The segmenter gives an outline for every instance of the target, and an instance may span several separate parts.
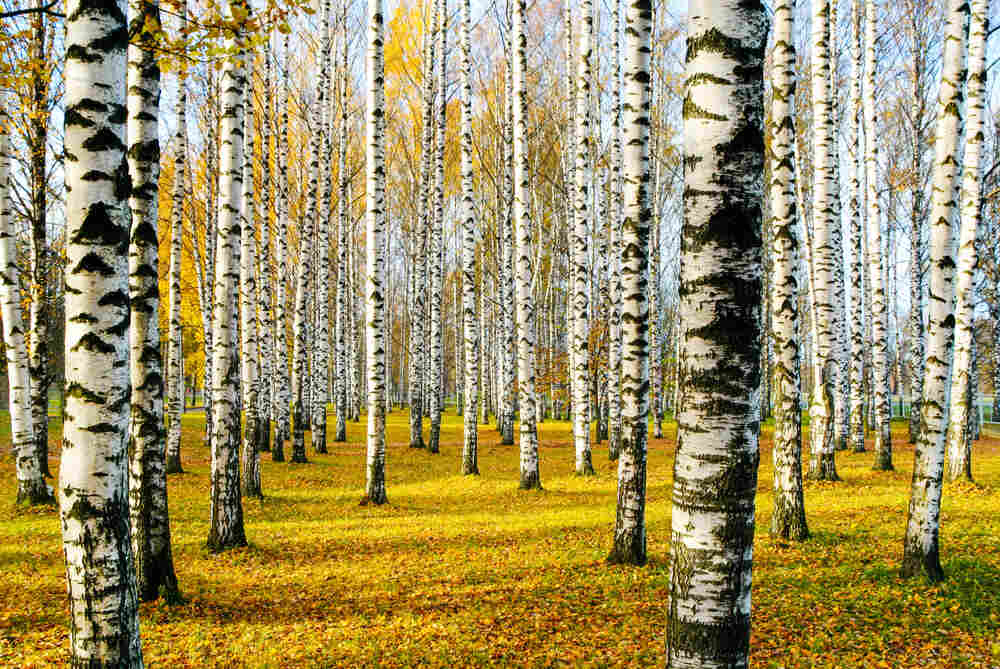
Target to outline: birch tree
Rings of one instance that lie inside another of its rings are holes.
[[[131,221],[129,252],[129,299],[131,314],[130,346],[131,415],[129,449],[129,507],[131,526],[131,544],[135,559],[138,598],[143,601],[156,600],[162,588],[168,600],[178,598],[177,581],[173,565],[168,511],[165,460],[166,436],[163,421],[163,383],[159,317],[158,264],[159,137],[160,71],[155,51],[160,29],[160,13],[158,1],[138,0],[132,4],[131,33],[134,37],[128,47],[127,90],[128,168],[132,186],[129,202]]]
[[[833,162],[835,158],[830,101],[829,0],[812,0],[811,73],[813,136],[813,220],[811,264],[813,287],[813,324],[815,349],[813,353],[813,395],[810,407],[811,456],[808,477],[817,480],[838,480],[835,463],[834,439],[835,417],[834,397],[836,369],[835,352],[836,337],[835,324],[835,274],[838,270],[833,245]]]
[[[770,199],[772,217],[771,254],[771,334],[774,352],[772,383],[775,425],[773,457],[774,461],[774,510],[770,529],[772,536],[802,541],[808,536],[803,497],[801,451],[802,442],[798,304],[799,258],[798,212],[796,208],[794,147],[795,137],[794,105],[796,90],[794,31],[794,1],[784,0],[775,7],[772,75]]]
[[[650,128],[650,57],[653,10],[651,0],[640,0],[628,4],[626,11],[626,65],[624,76],[623,128],[625,149],[623,158],[624,202],[620,249],[614,252],[621,257],[622,331],[623,346],[621,367],[622,415],[621,445],[618,455],[618,493],[613,545],[608,561],[612,563],[642,564],[646,562],[646,528],[645,524],[647,439],[649,406],[649,239],[652,219],[649,158]]]
[[[273,192],[271,176],[271,124],[274,117],[274,104],[271,87],[271,40],[269,34],[265,43],[265,50],[263,118],[260,124],[262,135],[261,158],[261,193],[258,217],[260,224],[260,244],[258,252],[257,307],[257,328],[259,347],[258,418],[261,424],[261,441],[258,445],[262,451],[269,451],[272,416],[274,412],[272,387],[273,371],[273,323],[275,282],[271,259],[271,217],[273,202]]]
[[[274,372],[272,390],[274,411],[275,435],[271,459],[276,462],[284,461],[284,443],[291,438],[289,407],[290,401],[290,382],[286,328],[287,314],[287,292],[285,279],[277,282],[274,326]],[[279,174],[277,224],[277,246],[276,271],[279,278],[286,277],[288,272],[288,252],[287,241],[289,225],[289,171],[287,151],[278,151],[277,167]],[[289,58],[288,35],[283,37],[284,68],[279,105],[281,111],[280,146],[287,147],[289,136]]]
[[[175,108],[176,121],[173,196],[172,200],[170,253],[168,274],[169,296],[168,367],[167,382],[168,422],[166,473],[183,473],[180,457],[181,439],[181,418],[183,409],[182,342],[181,311],[181,272],[184,198],[187,175],[187,123],[186,114],[187,100],[186,71],[182,55],[182,63],[178,72],[178,90]],[[186,22],[186,0],[179,3],[180,21],[183,30]]]
[[[3,327],[3,338],[6,356],[12,449],[15,460],[17,487],[16,504],[30,506],[56,503],[51,488],[46,484],[33,437],[33,429],[27,345],[21,308],[20,273],[17,258],[17,241],[10,192],[10,144],[8,132],[8,120],[5,114],[0,120],[4,124],[0,129],[0,317]]]
[[[986,37],[989,31],[988,0],[972,0],[968,52],[968,74],[966,86],[968,113],[965,129],[965,149],[964,166],[961,182],[960,233],[957,272],[955,283],[955,313],[954,355],[950,394],[950,419],[947,435],[947,473],[949,482],[963,479],[972,480],[971,463],[971,438],[967,438],[970,414],[977,410],[970,402],[974,364],[974,316],[973,295],[975,290],[974,277],[978,263],[976,248],[978,227],[981,223],[981,157],[983,140],[984,91],[986,82],[985,61]]]
[[[573,347],[571,384],[573,399],[573,429],[575,453],[575,470],[578,475],[593,475],[590,438],[589,344],[590,308],[589,297],[590,275],[589,261],[590,179],[591,136],[590,121],[590,106],[592,71],[593,0],[582,0],[581,7],[577,67],[575,125],[576,150],[574,175],[575,181],[574,191],[576,214],[572,223],[572,253],[573,273],[572,303],[573,317],[571,322]]]
[[[867,216],[868,234],[871,308],[871,349],[873,386],[872,390],[874,415],[876,431],[874,470],[893,470],[892,456],[890,413],[888,390],[888,347],[884,257],[881,230],[881,221],[877,187],[878,148],[876,124],[875,91],[875,39],[876,17],[875,0],[866,0],[866,56],[863,98],[865,133],[865,159],[867,198]]]
[[[431,235],[431,256],[429,260],[430,274],[429,278],[430,288],[430,382],[427,387],[430,417],[430,432],[427,446],[430,453],[439,453],[442,400],[443,331],[442,326],[442,287],[445,157],[446,113],[447,108],[446,91],[447,61],[446,52],[447,0],[437,0],[437,61],[436,78],[437,90],[435,116],[436,130],[434,199]]]
[[[125,0],[96,4],[71,0],[66,4],[65,125],[66,232],[65,355],[66,366],[63,438],[59,478],[60,512],[70,617],[70,665],[142,667],[136,581],[130,534],[126,444],[130,407],[128,335],[130,317],[128,275],[129,214],[126,203],[128,172],[125,143],[127,26]]]
[[[860,132],[862,67],[860,14],[863,0],[851,0],[851,30],[850,51],[852,67],[849,94],[848,139],[850,154],[848,164],[849,168],[848,199],[852,256],[850,268],[851,291],[850,322],[851,326],[849,384],[850,388],[848,441],[850,450],[862,453],[865,449],[864,402],[864,335],[862,324],[864,312],[863,283],[864,262],[862,224],[862,200],[864,194],[861,188],[862,153]]]
[[[385,269],[383,254],[385,229],[385,188],[384,117],[385,110],[383,0],[372,0],[368,3],[366,67],[366,243],[365,320],[367,392],[367,421],[366,488],[362,503],[378,505],[388,503],[385,480],[385,461],[384,324],[385,307],[383,289]]]
[[[757,482],[761,329],[761,230],[763,183],[763,68],[768,22],[763,2],[719,3],[709,0],[691,0],[689,7],[684,121],[685,181],[685,233],[681,239],[680,314],[682,338],[680,360],[684,395],[679,412],[672,509],[670,604],[666,635],[667,667],[747,667],[749,651],[754,500]]]
[[[612,0],[611,30],[613,34],[613,71],[611,88],[613,97],[611,150],[612,169],[610,173],[610,223],[609,290],[610,294],[608,360],[609,389],[608,393],[609,459],[616,460],[621,449],[622,429],[621,363],[622,359],[622,309],[621,259],[619,251],[621,245],[623,212],[622,180],[623,176],[622,125],[621,26],[620,14],[621,0]]]
[[[464,396],[462,473],[466,475],[478,475],[478,435],[476,422],[478,413],[479,336],[477,326],[475,284],[476,230],[473,163],[471,87],[471,40],[470,35],[471,13],[469,0],[461,0],[461,125],[462,210],[463,214],[462,235],[462,297],[465,369]]]
[[[246,82],[243,93],[244,119],[244,147],[240,223],[240,238],[241,246],[239,270],[239,291],[242,404],[245,416],[241,452],[241,480],[243,496],[261,498],[260,454],[264,439],[262,421],[259,412],[259,353],[257,333],[257,291],[255,271],[258,260],[255,236],[254,173],[253,165],[256,148],[256,132],[254,124],[253,69],[252,65],[247,68]]]
[[[348,121],[348,103],[347,90],[348,75],[347,2],[343,7],[343,29],[345,34],[342,43],[340,76],[341,78],[339,107],[338,144],[338,213],[336,339],[337,374],[335,382],[336,409],[337,421],[334,442],[346,442],[346,426],[348,418],[348,387],[351,373],[348,364],[347,338],[348,318],[346,313],[349,298],[347,269],[349,236],[348,223],[348,181],[346,165]]]
[[[240,414],[238,408],[240,387],[238,338],[236,328],[242,205],[244,110],[243,94],[246,83],[243,48],[245,37],[234,27],[226,41],[229,54],[223,64],[220,97],[221,110],[219,168],[218,234],[214,272],[213,339],[213,428],[211,468],[211,514],[207,544],[210,550],[219,551],[246,545],[240,481]],[[245,7],[236,0],[229,8],[234,18],[245,13]]]
[[[948,0],[935,133],[930,229],[929,319],[927,329],[926,368],[921,407],[921,428],[915,447],[915,459],[901,570],[905,577],[923,573],[932,581],[941,581],[944,577],[939,554],[940,507],[945,450],[945,434],[948,423],[948,396],[954,328],[954,246],[952,220],[957,204],[957,156],[964,112],[962,84],[965,78],[969,7],[965,0]]]
[[[526,6],[526,0],[514,0],[513,24],[514,60],[513,74],[514,85],[514,203],[515,233],[517,239],[516,256],[516,270],[519,408],[520,412],[520,490],[541,489],[536,418],[535,375],[535,306],[532,291],[532,227],[529,190],[530,176],[527,148],[527,47],[524,27]]]

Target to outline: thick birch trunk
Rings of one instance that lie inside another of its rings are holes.
[[[130,407],[128,250],[129,242],[129,178],[125,146],[127,25],[125,0],[93,6],[72,0],[66,4],[65,122],[66,228],[65,354],[66,376],[63,436],[59,481],[60,511],[70,617],[70,665],[76,667],[142,667],[135,570],[130,537],[127,445]]]
[[[762,288],[761,275],[761,230],[763,183],[763,69],[768,23],[763,2],[723,4],[708,0],[692,0],[689,15],[684,113],[685,161],[685,233],[682,238],[680,284],[682,333],[681,373],[684,395],[678,421],[678,440],[673,488],[670,603],[666,642],[668,667],[733,668],[748,667],[755,493],[757,485]]]

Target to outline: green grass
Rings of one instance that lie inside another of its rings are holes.
[[[348,444],[332,444],[329,456],[312,455],[309,465],[275,464],[263,453],[264,501],[245,503],[249,547],[214,556],[203,548],[208,529],[208,451],[202,446],[203,418],[194,412],[184,415],[183,459],[187,473],[169,478],[174,557],[185,604],[172,607],[160,602],[141,606],[143,645],[147,666],[189,667],[436,666],[641,666],[662,664],[669,578],[670,491],[675,427],[667,423],[666,439],[651,441],[648,483],[649,564],[643,568],[606,567],[615,507],[615,469],[604,444],[594,447],[595,478],[574,477],[570,423],[548,421],[540,427],[542,492],[519,492],[517,447],[501,446],[494,428],[481,428],[480,478],[460,477],[461,419],[449,414],[444,421],[440,456],[408,449],[407,414],[395,410],[389,417],[387,470],[389,506],[360,507],[364,472],[363,423],[350,423]],[[897,424],[896,472],[872,472],[872,454],[837,454],[842,483],[806,483],[806,504],[813,538],[799,546],[773,541],[766,535],[772,505],[770,431],[765,428],[760,474],[755,555],[752,653],[756,667],[996,667],[1000,662],[1000,435],[990,435],[975,446],[974,469],[979,484],[946,488],[943,511],[942,554],[948,580],[936,586],[897,577],[913,456]],[[6,415],[0,418],[0,563],[0,666],[19,667],[65,665],[68,621],[58,518],[52,510],[17,512]],[[58,471],[58,421],[52,427],[53,471]]]

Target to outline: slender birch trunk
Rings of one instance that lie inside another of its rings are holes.
[[[284,443],[291,438],[289,407],[290,403],[290,376],[287,337],[287,282],[288,270],[289,194],[289,181],[287,151],[278,151],[278,168],[279,176],[277,221],[278,225],[276,306],[274,324],[274,370],[272,390],[274,405],[275,438],[272,450],[272,460],[276,462],[284,461]],[[279,146],[288,147],[289,117],[289,56],[288,35],[284,39],[284,81],[280,93],[281,125]]]
[[[501,353],[503,364],[503,404],[501,430],[501,445],[514,445],[514,436],[516,383],[517,379],[515,328],[516,317],[515,282],[515,241],[513,211],[513,153],[511,146],[513,139],[513,91],[512,46],[509,40],[506,51],[505,100],[504,128],[503,201],[501,208],[502,224],[502,257],[500,282],[503,293],[503,329],[501,333],[503,349]]]
[[[160,92],[160,71],[154,48],[161,25],[158,1],[133,3],[130,31],[134,37],[128,48],[127,109],[128,165],[132,188],[129,204],[131,219],[129,251],[131,415],[129,449],[129,505],[132,549],[135,559],[137,590],[140,601],[152,601],[159,597],[162,588],[168,600],[178,598],[177,582],[172,559],[166,480],[162,361],[159,324],[158,259],[159,140],[158,127]],[[183,389],[183,379],[178,363],[176,382],[178,418]]]
[[[794,44],[794,0],[784,0],[775,7],[772,76],[770,202],[772,215],[771,256],[771,336],[775,353],[772,380],[775,425],[773,457],[774,463],[774,508],[770,530],[771,536],[800,541],[809,536],[804,507],[801,457],[802,443],[799,338],[799,253],[798,213],[796,209],[794,148],[795,136],[796,55]]]
[[[444,203],[446,113],[447,108],[446,91],[447,62],[446,53],[447,0],[437,0],[437,60],[436,77],[437,89],[435,116],[437,126],[435,156],[435,182],[431,237],[430,278],[430,382],[427,388],[430,417],[430,432],[427,446],[430,453],[439,453],[442,400],[443,331],[442,326],[442,286]]]
[[[572,361],[571,384],[573,399],[573,427],[575,454],[575,470],[577,475],[593,475],[590,439],[589,346],[590,307],[589,294],[590,274],[589,261],[589,198],[591,145],[590,106],[592,72],[593,0],[582,0],[581,7],[577,63],[575,126],[575,170],[574,206],[576,211],[572,224],[572,263],[574,267],[572,286]]]
[[[850,268],[851,292],[850,319],[851,328],[850,371],[850,396],[848,442],[850,450],[857,453],[865,451],[864,398],[864,375],[863,288],[863,275],[864,269],[862,243],[862,192],[861,187],[862,151],[860,138],[861,96],[861,82],[862,76],[860,11],[863,0],[851,0],[851,36],[850,49],[852,65],[848,127],[850,156],[849,161],[849,180],[848,199],[852,255]]]
[[[623,347],[622,324],[622,305],[621,256],[623,209],[622,180],[624,174],[622,145],[622,97],[620,0],[612,0],[611,30],[613,35],[613,71],[611,88],[613,96],[611,151],[612,168],[610,174],[611,183],[609,212],[611,216],[610,229],[609,284],[610,298],[608,360],[609,387],[608,391],[609,459],[616,460],[621,449],[622,431],[622,417],[621,372]]]
[[[334,442],[346,442],[346,425],[348,418],[348,392],[350,369],[348,365],[347,338],[347,316],[345,312],[349,303],[347,263],[348,259],[347,251],[349,242],[348,201],[348,181],[346,164],[348,120],[348,55],[349,41],[347,37],[347,3],[344,1],[342,18],[344,35],[341,54],[340,87],[338,139],[338,235],[336,348],[338,374],[337,372],[335,395],[337,420]]]
[[[271,422],[274,410],[272,389],[273,369],[273,348],[274,278],[271,259],[271,215],[273,203],[273,193],[270,164],[271,158],[271,127],[274,111],[271,82],[271,43],[268,35],[264,53],[265,66],[264,73],[262,109],[263,118],[260,124],[262,136],[261,159],[261,194],[258,215],[260,230],[260,245],[258,250],[257,287],[257,328],[259,347],[258,417],[261,431],[259,447],[262,451],[270,451]]]
[[[127,442],[130,407],[129,333],[130,314],[128,277],[129,215],[126,199],[129,193],[126,157],[126,3],[122,0],[92,6],[71,0],[66,4],[65,126],[66,234],[65,348],[66,376],[63,437],[58,490],[70,617],[70,665],[77,667],[142,667],[136,579],[130,536]]]
[[[17,489],[16,504],[30,506],[55,503],[52,489],[45,482],[39,456],[34,444],[27,345],[21,308],[20,275],[17,254],[17,234],[13,224],[13,214],[10,190],[10,163],[11,155],[8,131],[8,120],[4,114],[0,131],[0,307],[7,366],[12,447],[16,465]]]
[[[624,187],[621,244],[614,252],[621,258],[622,330],[623,345],[621,366],[622,412],[621,444],[618,453],[618,493],[613,545],[608,561],[612,563],[642,564],[646,563],[646,467],[649,402],[649,271],[648,252],[652,216],[650,187],[650,55],[653,9],[650,0],[639,0],[628,5],[626,11],[626,67],[624,73],[624,103],[621,107],[625,149],[622,162]]]
[[[888,347],[884,257],[881,230],[881,220],[877,186],[877,171],[878,149],[874,90],[875,82],[875,38],[876,18],[874,0],[866,0],[866,56],[863,98],[865,133],[865,152],[869,257],[871,310],[872,387],[874,417],[876,429],[875,442],[875,461],[873,468],[877,470],[893,470],[890,413],[888,391]]]
[[[462,232],[462,273],[465,374],[464,391],[464,423],[462,473],[466,475],[478,475],[478,437],[476,419],[478,411],[478,394],[477,379],[479,368],[479,341],[476,319],[475,279],[476,231],[474,192],[471,91],[471,13],[469,0],[461,0],[461,47],[462,55],[461,102],[462,106],[461,129],[461,158],[463,221]]]
[[[929,320],[927,329],[926,374],[921,405],[921,429],[916,443],[914,469],[901,569],[904,576],[926,575],[932,582],[944,579],[939,554],[940,508],[945,451],[945,440],[949,414],[948,397],[954,328],[954,246],[952,220],[957,204],[957,156],[964,113],[962,85],[965,79],[969,5],[965,0],[948,0],[936,129],[930,223],[931,227],[930,250]],[[868,8],[869,16],[874,14],[874,6]]]
[[[527,148],[527,68],[525,24],[526,0],[515,0],[513,16],[514,69],[514,213],[517,241],[516,258],[518,366],[519,411],[520,415],[520,489],[541,489],[536,418],[535,373],[535,307],[532,289],[532,223],[529,197],[530,175]]]
[[[427,403],[425,378],[427,353],[426,349],[427,313],[427,282],[428,256],[431,251],[428,247],[429,232],[432,224],[431,197],[431,153],[433,145],[434,83],[436,40],[432,30],[436,31],[437,22],[433,12],[424,35],[423,92],[423,129],[421,159],[421,199],[419,225],[417,233],[418,244],[413,278],[415,290],[411,318],[412,327],[411,331],[410,414],[410,448],[424,448],[423,431],[423,418]]]
[[[366,102],[366,281],[365,320],[368,424],[367,429],[366,488],[362,503],[378,505],[387,503],[385,479],[385,428],[384,379],[384,313],[385,309],[383,289],[386,260],[382,257],[385,229],[384,201],[385,195],[384,113],[385,108],[384,75],[383,0],[371,0],[368,5],[366,68],[367,97]]]
[[[966,97],[968,109],[965,131],[965,162],[961,185],[960,232],[957,272],[955,283],[955,313],[954,355],[950,394],[950,422],[947,435],[947,472],[949,482],[963,479],[972,480],[971,464],[970,413],[975,413],[975,406],[969,403],[972,388],[974,333],[974,309],[973,305],[974,277],[978,263],[976,248],[978,227],[981,221],[981,152],[984,139],[983,133],[985,73],[985,43],[989,29],[988,0],[972,0],[968,55],[968,71]]]
[[[812,0],[812,47],[813,161],[813,225],[811,263],[813,282],[813,325],[815,337],[813,356],[813,395],[810,408],[811,454],[808,479],[839,481],[836,470],[834,443],[835,411],[834,399],[836,372],[835,274],[839,269],[833,247],[833,238],[832,163],[835,158],[830,105],[829,0]]]
[[[768,23],[763,2],[719,3],[709,0],[692,0],[689,11],[684,119],[685,155],[685,233],[681,240],[680,308],[682,327],[681,373],[684,395],[678,419],[678,439],[673,490],[670,602],[666,640],[668,668],[748,667],[750,628],[754,500],[757,484],[761,330],[761,230],[763,183],[763,69]]]
[[[168,282],[169,286],[168,379],[167,388],[168,414],[168,432],[166,448],[166,473],[183,473],[180,457],[181,439],[181,418],[183,410],[183,399],[181,301],[181,265],[184,197],[187,180],[187,132],[186,109],[187,105],[186,72],[182,56],[182,63],[178,72],[178,94],[175,110],[177,125],[175,136],[175,150],[173,196],[171,219],[171,237]],[[179,4],[181,29],[186,28],[186,0]]]
[[[211,481],[211,517],[207,544],[210,550],[219,551],[246,545],[240,482],[240,415],[237,409],[240,386],[236,310],[239,281],[239,269],[237,259],[240,254],[243,166],[244,105],[243,92],[246,85],[243,46],[245,38],[239,31],[226,38],[229,51],[239,53],[226,58],[223,65],[220,103],[222,107],[220,135],[218,225],[218,236],[215,263],[214,315],[213,324],[213,425]],[[245,6],[233,3],[230,7],[231,14],[238,15],[246,11]]]
[[[244,146],[241,207],[241,248],[239,273],[240,279],[239,290],[242,403],[245,415],[241,454],[242,475],[241,479],[243,496],[262,498],[260,463],[266,419],[259,414],[259,356],[256,309],[257,305],[257,285],[254,271],[258,262],[255,235],[254,168],[256,133],[254,121],[253,70],[252,65],[247,68],[247,76],[243,94],[244,116]]]

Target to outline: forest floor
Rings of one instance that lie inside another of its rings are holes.
[[[595,477],[574,477],[569,423],[548,421],[540,427],[542,492],[519,492],[517,447],[501,446],[494,428],[480,430],[480,478],[460,477],[461,419],[449,413],[443,423],[440,455],[409,449],[406,412],[389,414],[388,507],[359,506],[364,480],[363,423],[350,423],[348,444],[330,444],[330,455],[310,455],[310,465],[274,463],[263,453],[264,500],[244,502],[249,547],[217,555],[207,552],[209,451],[202,444],[203,418],[194,412],[185,415],[182,458],[187,473],[168,479],[174,560],[184,603],[172,606],[160,601],[140,607],[145,662],[151,667],[662,666],[668,601],[670,513],[674,427],[667,423],[667,438],[649,443],[648,566],[607,567],[616,500],[615,469],[603,444],[594,449]],[[754,553],[752,660],[755,667],[1000,667],[1000,431],[977,442],[972,466],[978,483],[946,487],[942,515],[942,557],[948,580],[936,585],[897,577],[914,454],[902,424],[894,426],[896,472],[872,472],[872,453],[837,453],[841,483],[806,483],[806,506],[812,538],[798,545],[769,539],[772,473],[769,430],[763,436]],[[0,433],[0,611],[0,667],[65,666],[68,616],[58,515],[52,510],[17,511],[9,432]],[[55,454],[60,430],[55,418],[51,437]],[[0,430],[9,430],[9,421],[0,414]]]

